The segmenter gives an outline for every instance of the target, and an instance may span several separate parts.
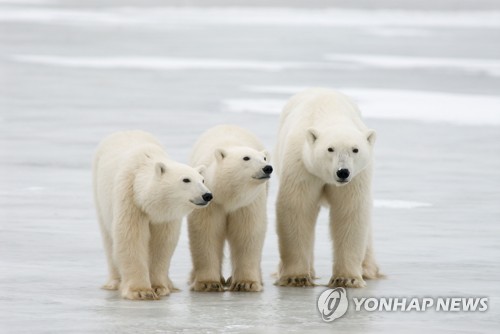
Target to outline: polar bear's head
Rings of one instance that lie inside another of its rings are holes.
[[[136,177],[134,187],[136,190],[136,200],[143,210],[156,222],[162,222],[175,219],[179,219],[193,210],[207,206],[213,198],[211,192],[204,183],[204,176],[205,166],[201,166],[194,168],[187,165],[171,161],[158,161],[145,167],[150,171],[145,171]]]
[[[222,176],[237,185],[241,185],[250,182],[262,183],[269,179],[273,170],[272,166],[268,163],[269,155],[267,151],[260,151],[247,147],[231,147],[233,148],[219,149],[215,150],[215,156],[217,164],[217,174]]]
[[[355,176],[366,168],[371,163],[372,159],[373,146],[375,141],[376,135],[374,130],[369,130],[363,132],[355,128],[343,128],[338,127],[330,129],[324,129],[310,128],[306,130],[306,142],[303,148],[304,163],[309,172],[320,178],[326,183],[340,186],[349,183]]]
[[[253,200],[261,189],[261,185],[265,184],[270,178],[273,169],[269,162],[269,155],[267,151],[259,151],[249,147],[237,146],[238,147],[220,148],[214,151],[215,158],[213,162],[209,167],[206,174],[207,181],[207,185],[213,190],[216,202],[223,205],[229,210],[246,205]]]

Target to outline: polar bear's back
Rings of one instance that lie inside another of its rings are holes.
[[[190,157],[190,164],[194,166],[202,164],[208,166],[215,158],[214,154],[215,150],[238,146],[243,146],[252,148],[256,150],[261,151],[265,149],[263,145],[256,136],[247,130],[235,125],[218,125],[208,130],[202,134],[195,144]]]
[[[142,148],[146,151],[155,150],[153,151],[163,152],[162,146],[152,135],[146,132],[135,130],[137,131],[123,131],[114,133],[102,140],[97,149],[94,158],[94,174],[97,168],[105,163],[110,165],[117,166],[123,163],[123,159],[125,159],[136,151]]]

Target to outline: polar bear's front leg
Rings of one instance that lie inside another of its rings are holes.
[[[228,231],[227,235],[231,253],[232,273],[229,289],[231,291],[244,291],[257,292],[262,290],[261,258],[267,225],[266,195],[262,194],[256,201],[247,207],[241,208],[229,214],[228,219]]]
[[[363,279],[376,279],[385,277],[380,271],[376,261],[373,249],[372,225],[370,223],[367,242],[367,248],[364,259],[362,264],[363,272]]]
[[[193,265],[190,282],[192,291],[219,292],[224,291],[223,285],[222,272],[223,247],[225,241],[226,213],[215,203],[213,203],[206,208],[193,211],[188,217],[188,224],[189,240]]]
[[[150,223],[150,230],[151,234],[150,243],[150,261],[149,265],[150,271],[150,279],[152,288],[158,296],[165,296],[176,290],[169,279],[168,275],[171,259],[179,239],[181,227],[181,221],[174,221],[170,222],[157,224]]]
[[[110,234],[103,225],[102,221],[100,224],[103,241],[103,245],[105,250],[107,260],[108,268],[108,279],[106,283],[102,287],[103,289],[110,290],[118,290],[120,285],[120,276],[118,268],[116,266],[115,261],[113,257],[113,241]]]
[[[313,286],[314,270],[312,261],[314,244],[314,231],[317,218],[320,208],[319,199],[321,194],[322,184],[316,182],[311,180],[300,183],[295,182],[292,178],[281,180],[276,207],[277,227],[277,231],[279,239],[279,247],[281,260],[278,279],[275,284],[281,286]]]
[[[333,274],[328,285],[331,287],[338,287],[359,288],[367,286],[362,276],[363,276],[362,264],[366,253],[370,222],[371,208],[371,196],[358,190],[354,180],[352,184],[339,188],[330,190],[330,202],[331,206],[330,217],[330,226],[334,247],[334,257]]]
[[[156,293],[152,290],[149,275],[149,242],[150,236],[149,221],[137,209],[129,209],[119,213],[113,225],[114,253],[114,257],[120,271],[121,277],[121,292],[123,297],[129,299],[158,299]]]

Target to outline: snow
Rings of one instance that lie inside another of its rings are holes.
[[[433,12],[410,10],[377,10],[369,11],[353,9],[314,8],[232,7],[218,7],[212,6],[207,8],[185,7],[148,7],[132,6],[116,8],[75,10],[71,9],[49,8],[25,8],[5,7],[0,14],[0,21],[11,22],[57,23],[70,25],[91,24],[116,25],[156,25],[161,24],[167,26],[205,26],[210,25],[221,26],[287,26],[310,27],[393,27],[458,28],[500,28],[500,10],[456,12],[451,15],[445,11],[437,11]]]
[[[423,11],[313,8],[155,7],[143,0],[109,1],[105,7],[98,1],[23,1],[0,1],[0,254],[0,333],[49,333],[262,332],[340,332],[344,333],[497,332],[500,324],[500,271],[497,263],[500,258],[500,164],[499,77],[491,74],[500,55],[498,42],[500,9],[494,4],[489,12]],[[116,130],[143,129],[156,135],[173,158],[186,163],[191,145],[205,129],[219,123],[235,123],[256,133],[271,151],[275,145],[279,111],[289,96],[311,85],[339,88],[358,100],[369,126],[377,130],[373,220],[375,248],[378,261],[387,279],[369,282],[366,289],[348,291],[349,297],[387,297],[488,296],[488,312],[355,312],[352,305],[344,317],[325,324],[315,306],[332,272],[327,210],[322,210],[316,226],[315,263],[319,287],[305,289],[279,288],[272,284],[279,260],[275,223],[274,203],[278,186],[276,176],[271,181],[268,208],[269,222],[262,263],[264,292],[252,294],[226,292],[210,294],[190,292],[187,284],[191,263],[185,225],[171,265],[171,278],[181,291],[156,302],[124,301],[117,293],[99,289],[106,279],[106,266],[92,199],[90,164],[95,147],[103,137]],[[356,55],[360,58],[328,60],[326,55]]]
[[[372,35],[378,37],[386,37],[390,38],[403,36],[404,37],[425,37],[430,35],[431,33],[430,31],[424,28],[402,28],[380,27],[368,27],[370,28],[365,28],[363,32],[366,34]]]
[[[433,69],[438,69],[461,70],[476,73],[476,72],[483,73],[494,76],[500,76],[500,61],[497,59],[467,59],[445,58],[417,57],[382,55],[370,55],[348,54],[338,54],[334,55],[327,55],[325,59],[336,62],[344,62],[354,64],[358,64],[365,67],[375,67],[387,69],[422,69],[426,70]]]
[[[226,59],[200,59],[173,58],[133,57],[91,58],[50,56],[38,55],[18,55],[13,57],[15,61],[56,66],[89,68],[108,69],[130,68],[135,69],[168,71],[175,70],[240,70],[277,71],[296,68],[307,68],[313,66],[306,63],[296,62],[281,62],[250,60]]]
[[[377,208],[384,208],[405,209],[411,209],[424,207],[428,207],[432,206],[432,204],[423,202],[409,201],[393,200],[381,200],[375,199],[374,202],[374,207]]]
[[[466,126],[500,125],[500,97],[487,95],[471,95],[434,92],[359,88],[341,88],[339,90],[352,97],[357,101],[365,117],[377,119],[388,119],[411,120],[430,122],[443,122]],[[227,110],[233,112],[279,113],[286,102],[286,98],[266,98],[256,98],[228,99],[223,101],[223,107]],[[243,90],[254,92],[266,93],[267,96],[272,95],[282,96],[295,94],[301,91],[306,87],[272,86],[273,87],[264,86],[260,87],[247,87]],[[407,101],[412,101],[411,105]]]
[[[47,0],[0,0],[0,4],[13,4],[17,5],[22,4],[29,4],[36,5],[53,3],[53,1]]]

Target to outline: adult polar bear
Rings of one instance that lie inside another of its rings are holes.
[[[380,276],[372,251],[371,218],[372,199],[371,194],[372,160],[375,132],[364,125],[358,108],[348,97],[335,91],[321,88],[313,88],[293,96],[286,105],[281,116],[276,156],[276,163],[280,180],[280,185],[277,201],[277,228],[281,261],[277,285],[286,286],[312,286],[315,274],[313,265],[314,229],[321,203],[327,203],[330,208],[330,226],[334,247],[333,275],[329,282],[328,286],[363,287],[367,284],[362,278],[373,279]]]
[[[188,217],[188,227],[193,266],[190,282],[194,291],[223,291],[224,280],[222,272],[223,249],[226,238],[230,246],[232,270],[232,275],[228,282],[230,291],[260,291],[262,287],[262,278],[260,264],[267,223],[266,205],[269,179],[273,169],[269,164],[269,156],[263,145],[253,134],[239,127],[231,125],[221,125],[210,129],[202,135],[194,146],[191,156],[191,165],[203,164],[207,166],[205,177],[207,186],[213,191],[214,197],[213,203],[209,207],[192,212]]]
[[[158,141],[150,134],[140,131],[126,131],[112,134],[101,142],[94,157],[93,168],[94,198],[108,262],[109,280],[102,288],[113,290],[121,289],[122,296],[129,299],[155,299],[168,294],[175,289],[168,276],[170,261],[179,238],[182,218],[194,209],[206,206],[213,197],[203,183],[203,176],[198,173],[205,167],[195,169],[169,159]]]

